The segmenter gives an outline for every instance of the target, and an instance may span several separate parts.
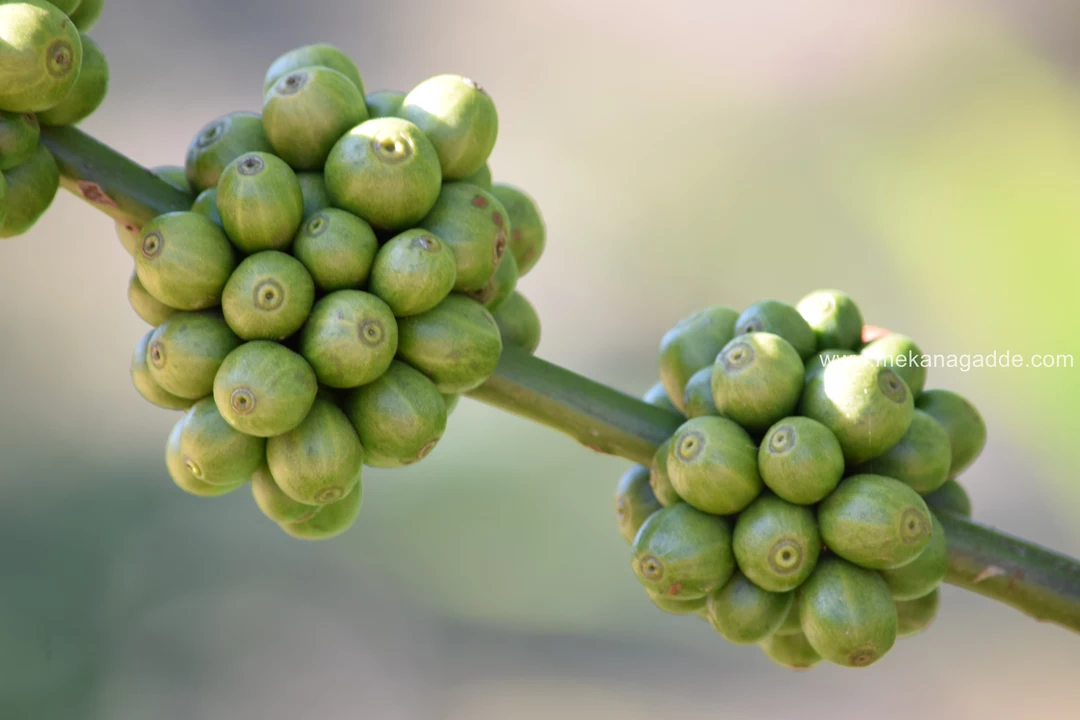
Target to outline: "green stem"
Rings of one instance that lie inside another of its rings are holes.
[[[508,346],[493,377],[469,395],[475,399],[561,431],[592,449],[648,465],[657,447],[683,422],[679,415],[655,407]],[[1033,617],[1080,632],[1080,562],[964,518],[942,513],[949,549],[948,582],[1012,606]],[[43,140],[58,160],[65,187],[119,221],[141,225],[161,213],[190,208],[190,199],[135,163],[74,128],[42,128]]]

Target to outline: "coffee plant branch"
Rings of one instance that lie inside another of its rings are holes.
[[[658,445],[671,436],[683,420],[678,416],[508,346],[493,377],[469,395],[474,399],[565,433],[590,449],[648,465]],[[1034,618],[1080,632],[1080,561],[955,515],[937,511],[946,529],[949,552],[948,582],[1016,608]],[[117,221],[138,227],[164,212],[189,210],[193,199],[154,176],[147,170],[74,127],[42,128],[42,139],[57,160],[64,187]]]

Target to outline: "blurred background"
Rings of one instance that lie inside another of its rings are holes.
[[[844,287],[859,301],[868,321],[910,334],[930,353],[1080,353],[1080,6],[1070,0],[926,1],[774,0],[532,2],[401,0],[393,3],[111,0],[94,34],[112,64],[111,97],[83,128],[146,165],[182,164],[188,141],[206,122],[231,110],[259,110],[264,69],[280,53],[307,42],[330,41],[355,56],[369,89],[407,89],[431,74],[456,71],[479,79],[498,103],[502,131],[491,163],[496,179],[521,185],[539,201],[549,228],[547,256],[521,286],[544,318],[541,356],[637,395],[653,384],[658,339],[676,320],[709,303],[741,308],[763,297],[793,302],[815,287]],[[365,505],[356,528],[338,540],[317,545],[293,541],[260,515],[246,490],[212,502],[186,496],[170,483],[162,461],[165,438],[177,416],[145,404],[128,382],[130,349],[146,330],[125,301],[131,264],[106,218],[64,193],[29,236],[0,243],[0,719],[85,720],[308,718],[462,719],[547,718],[1076,718],[1080,639],[950,586],[932,631],[900,643],[885,662],[858,672],[822,666],[805,675],[780,670],[755,649],[729,646],[702,622],[654,611],[635,581],[613,517],[613,491],[626,462],[587,453],[567,438],[464,400],[440,449],[414,469],[365,473]],[[980,520],[1080,556],[1080,490],[1075,469],[1080,370],[932,370],[930,385],[954,388],[976,402],[990,426],[990,447],[965,478]]]

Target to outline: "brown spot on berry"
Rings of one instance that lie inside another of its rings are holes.
[[[518,229],[513,229],[511,234],[515,241],[520,241],[523,236],[522,230]]]
[[[487,199],[480,195],[476,195],[472,201],[472,205],[478,208],[485,209],[488,204]]]
[[[677,583],[672,585],[669,589],[668,594],[673,597],[677,595],[681,591],[682,587],[681,583]]]
[[[504,222],[501,213],[497,212],[492,212],[492,220],[495,225],[500,228],[502,227]]]

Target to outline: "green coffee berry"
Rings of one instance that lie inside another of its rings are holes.
[[[162,303],[149,294],[139,280],[134,270],[129,280],[128,296],[130,304],[140,318],[150,325],[155,327],[162,324],[178,311],[174,308]]]
[[[446,407],[447,417],[455,410],[459,403],[461,396],[457,394],[452,394],[442,393]]]
[[[455,290],[466,293],[481,290],[493,276],[506,250],[511,227],[507,213],[500,202],[492,195],[474,186],[461,183],[452,183],[443,186],[436,203],[418,225],[437,236],[453,250],[456,262]]]
[[[721,350],[734,337],[734,325],[738,315],[734,310],[721,306],[713,306],[697,312],[680,321],[662,337],[658,354],[658,363],[660,377],[669,397],[676,406],[680,406],[684,400],[686,386],[692,376],[703,368],[712,366]]]
[[[369,224],[358,217],[342,210],[327,208],[313,214],[304,222],[295,238],[293,252],[297,259],[304,264],[318,288],[326,292],[344,289],[360,289],[368,280],[379,245],[377,237]]]
[[[81,0],[73,12],[68,13],[70,19],[81,32],[85,33],[89,31],[99,19],[104,8],[104,4],[105,0]]]
[[[678,414],[682,414],[680,410],[672,403],[663,384],[659,382],[652,386],[642,397],[643,401],[649,404]]]
[[[485,306],[490,312],[495,313],[515,290],[518,279],[518,271],[516,262],[512,254],[507,253],[502,257],[494,274],[485,286],[479,290],[468,295]]]
[[[709,366],[701,369],[690,378],[686,385],[683,402],[687,417],[692,418],[706,416],[716,416],[721,415],[713,400],[712,387],[713,366]]]
[[[390,308],[376,296],[358,290],[339,290],[325,296],[315,304],[301,333],[299,341],[299,351],[310,364],[322,384],[332,388],[350,388],[372,382],[387,370],[399,348],[399,338],[402,334]]]
[[[949,480],[936,490],[924,496],[925,502],[933,509],[948,512],[971,518],[972,513],[972,506],[970,498],[962,486],[956,480]]]
[[[838,441],[829,429],[817,421],[803,417],[788,417],[777,422],[765,435],[758,452],[758,466],[764,484],[781,498],[789,502],[801,505],[812,505],[822,500],[835,489],[843,476],[845,468],[844,456]]]
[[[930,593],[944,581],[948,567],[948,551],[945,531],[939,520],[931,513],[932,531],[929,543],[915,559],[898,568],[881,570],[879,572],[888,585],[894,599],[900,601],[917,599]]]
[[[926,384],[927,370],[923,363],[923,353],[910,337],[894,333],[873,341],[863,347],[860,354],[892,369],[905,381],[914,397],[918,398]]]
[[[642,465],[634,465],[620,478],[615,495],[615,504],[616,518],[621,536],[628,544],[632,544],[641,526],[646,519],[663,507],[657,499],[650,486],[650,469]]]
[[[150,169],[150,173],[167,184],[183,193],[190,195],[194,192],[186,176],[186,172],[184,168],[178,166],[166,165],[162,165]]]
[[[268,153],[252,152],[240,156],[226,167],[219,180],[217,203],[224,227],[233,243],[245,254],[274,249],[284,250],[290,247],[303,219],[303,195],[294,172],[282,159]]]
[[[327,505],[342,499],[360,482],[364,453],[357,434],[345,414],[334,403],[318,397],[304,420],[292,431],[268,439],[266,446],[266,458],[271,474],[283,492],[296,501],[311,505]]]
[[[0,108],[10,112],[39,112],[55,106],[65,99],[77,81],[82,65],[82,45],[78,31],[65,15],[52,4],[43,0],[0,3]]]
[[[432,381],[418,371],[401,362],[394,361],[384,373],[373,381],[350,392],[343,403],[343,408],[357,432],[365,451],[365,463],[370,466],[385,467],[397,467],[411,464],[424,458],[433,450],[445,431],[447,420],[445,401]]]
[[[763,487],[757,466],[757,448],[745,430],[731,420],[721,417],[700,417],[688,421],[680,427],[673,438],[667,464],[671,484],[682,499],[699,510],[718,515],[728,515],[742,511],[758,496]]]
[[[276,154],[297,170],[321,171],[331,150],[339,138],[349,130],[368,119],[368,111],[362,94],[353,81],[338,71],[324,67],[304,67],[282,76],[265,95],[262,113],[264,128]]]
[[[280,524],[285,523],[298,523],[308,521],[325,507],[308,505],[293,500],[280,489],[271,474],[268,466],[264,465],[252,475],[250,480],[252,493],[257,506],[270,519]]]
[[[186,416],[180,438],[180,448],[184,464],[193,477],[209,485],[233,486],[246,481],[263,463],[266,450],[266,440],[246,435],[234,429],[222,418],[212,398],[204,398],[191,407]]]
[[[109,84],[109,68],[104,54],[96,42],[85,34],[81,36],[82,54],[82,67],[77,79],[70,91],[59,103],[50,108],[38,112],[38,119],[42,125],[52,126],[75,125],[90,116],[105,100]]]
[[[651,593],[668,599],[691,600],[704,597],[725,584],[734,572],[735,564],[731,549],[731,532],[729,523],[724,519],[701,512],[684,503],[678,503],[661,510],[649,517],[639,531],[633,544],[632,567],[641,584]]]
[[[234,491],[245,484],[246,480],[229,485],[212,485],[196,478],[187,467],[181,448],[181,437],[187,417],[186,413],[174,426],[168,438],[165,457],[166,467],[171,478],[178,487],[189,494],[199,497],[218,497]]]
[[[728,641],[740,645],[757,644],[773,634],[784,622],[792,607],[794,592],[776,593],[764,590],[753,583],[742,572],[736,571],[725,585],[708,596],[707,603],[708,618],[713,627]]]
[[[801,358],[807,358],[817,350],[817,339],[814,331],[798,311],[792,306],[774,300],[766,300],[751,305],[739,316],[735,324],[735,335],[757,332],[765,332],[780,336],[792,345]]]
[[[513,345],[523,349],[530,354],[535,353],[540,343],[541,337],[541,326],[539,317],[534,307],[521,293],[514,291],[493,315],[499,329],[504,345]]]
[[[301,172],[296,174],[297,179],[301,188],[304,209],[303,216],[305,221],[321,210],[330,208],[332,204],[327,191],[323,174],[319,172],[305,173]]]
[[[741,571],[760,588],[773,592],[783,592],[794,589],[803,583],[813,570],[820,554],[821,542],[813,510],[807,507],[793,504],[771,494],[763,494],[741,513],[735,523],[733,544],[736,560]]]
[[[6,218],[8,210],[8,190],[7,183],[2,174],[0,174],[0,225],[1,227]]]
[[[222,292],[236,265],[235,255],[231,244],[221,228],[205,216],[194,212],[173,212],[158,217],[143,227],[139,250],[135,256],[136,269],[140,280],[149,293],[163,303],[181,310],[197,310],[211,308],[220,304]]]
[[[329,154],[325,168],[325,181],[328,193],[335,206],[352,212],[380,230],[399,231],[414,227],[431,210],[440,194],[441,178],[437,152],[418,127],[400,118],[378,118],[358,125],[340,138]]]
[[[3,173],[7,189],[7,212],[0,227],[0,238],[7,238],[23,234],[31,228],[50,206],[59,187],[59,170],[53,157],[44,145],[39,145],[32,157],[22,164]]]
[[[812,647],[824,658],[836,664],[849,667],[864,667],[873,664],[890,650],[896,639],[898,622],[895,604],[884,581],[877,573],[861,568],[835,556],[822,557],[814,572],[800,590],[800,619],[804,634]]]
[[[657,608],[666,613],[681,616],[698,614],[705,610],[706,606],[706,597],[687,600],[669,598],[646,589],[645,595],[653,604]]]
[[[667,507],[683,501],[678,494],[672,484],[668,470],[672,439],[670,438],[657,448],[650,467],[650,475],[649,482],[654,495],[662,506]]]
[[[81,0],[56,0],[50,4],[52,4],[59,10],[66,15],[70,17],[70,15],[77,7],[80,4]]]
[[[282,434],[295,429],[307,415],[315,401],[318,388],[314,372],[304,359],[284,346],[269,341],[254,341],[240,346],[228,354],[222,363],[213,381],[213,394],[219,410],[227,422],[239,431],[258,437],[269,437]]]
[[[215,375],[227,355],[240,344],[240,339],[235,336],[221,317],[215,313],[201,313],[178,312],[152,332],[147,350],[151,376],[166,391],[183,398],[196,400],[211,394]]]
[[[119,239],[126,252],[134,258],[135,254],[139,252],[142,238],[142,234],[141,227],[130,222],[117,222],[115,226],[118,239]]]
[[[396,91],[385,90],[372,92],[366,96],[365,101],[368,111],[369,117],[373,119],[385,117],[397,117],[405,97],[405,93]]]
[[[762,641],[759,645],[765,654],[777,664],[791,669],[800,670],[808,669],[819,663],[823,659],[812,647],[804,634],[800,632],[782,635],[775,634]]]
[[[818,290],[807,295],[800,300],[796,307],[798,311],[815,333],[817,348],[841,348],[854,351],[861,343],[863,320],[860,310],[850,296],[840,290]]]
[[[150,403],[160,408],[175,410],[186,410],[194,404],[193,400],[178,397],[164,390],[154,379],[150,372],[148,361],[148,347],[153,330],[149,330],[139,341],[136,345],[132,355],[130,371],[133,384],[139,393]]]
[[[891,369],[879,366],[873,360],[860,356],[841,357],[828,364],[819,378],[807,385],[803,394],[799,414],[810,417],[822,423],[836,435],[848,464],[858,464],[882,455],[902,438],[909,428],[914,408],[912,395],[903,380]]]
[[[952,460],[949,473],[949,478],[955,478],[972,464],[982,451],[986,443],[986,427],[983,419],[974,406],[958,394],[945,390],[930,390],[921,394],[916,404],[917,408],[929,414],[943,426],[949,436]]]
[[[862,474],[848,477],[818,506],[818,523],[822,539],[830,550],[847,560],[865,568],[876,569],[896,568],[914,560],[928,546],[932,533],[932,519],[926,504],[916,492],[900,481],[879,475]]]
[[[192,206],[191,211],[205,216],[219,226],[223,228],[223,223],[217,207],[217,188],[213,187],[202,191],[196,198]]]
[[[396,317],[404,317],[421,313],[433,308],[445,299],[453,288],[456,276],[456,262],[452,251],[438,238],[425,230],[415,229],[397,235],[382,246],[375,255],[371,271],[369,290],[388,304]]]
[[[951,451],[948,434],[935,419],[923,411],[916,409],[907,433],[896,444],[882,455],[859,466],[856,471],[888,476],[906,483],[919,493],[932,492],[946,482],[951,464]]]
[[[734,420],[753,433],[763,432],[780,419],[793,414],[803,389],[804,366],[797,351],[780,336],[765,332],[754,332],[738,336],[725,345],[716,359],[712,375],[712,392],[714,402],[719,413]]]
[[[450,180],[462,179],[480,170],[487,160],[496,142],[498,122],[495,106],[488,94],[473,80],[457,75],[438,75],[422,82],[407,94],[399,111],[400,116],[418,126],[431,141],[437,150],[443,177]]]
[[[304,46],[290,51],[276,58],[269,68],[264,81],[264,94],[270,90],[280,78],[300,69],[314,66],[329,68],[343,74],[353,82],[360,94],[364,95],[364,86],[362,76],[356,65],[348,55],[332,45],[322,43]]]
[[[226,321],[234,332],[244,340],[276,340],[286,338],[299,330],[303,326],[314,303],[315,286],[311,276],[303,264],[292,256],[276,251],[265,251],[248,256],[239,264],[227,283],[222,294],[222,309]]]
[[[792,592],[792,602],[790,610],[782,623],[775,632],[778,635],[790,635],[802,633],[799,615],[799,597],[798,592]]]
[[[896,609],[898,620],[897,637],[907,637],[921,632],[929,627],[936,616],[940,602],[940,589],[935,589],[923,597],[907,601],[896,601]]]
[[[466,177],[461,179],[461,182],[473,185],[492,193],[493,187],[491,171],[489,166],[486,162],[478,171]],[[511,222],[514,223],[513,214],[508,206],[507,209],[511,214]]]
[[[30,112],[18,113],[12,113],[0,111],[0,171],[8,171],[28,161],[34,154],[38,146],[40,135],[40,125],[35,114]]]
[[[193,140],[188,148],[185,165],[187,177],[194,189],[200,191],[216,186],[225,168],[242,155],[252,152],[273,153],[273,148],[265,134],[261,116],[248,112],[234,112],[220,118],[203,127]]]
[[[818,352],[806,359],[804,364],[805,370],[804,382],[807,386],[812,380],[821,376],[826,366],[836,358],[858,355],[855,351],[844,349],[826,349]]]
[[[323,540],[332,538],[348,530],[354,523],[359,513],[362,502],[362,484],[358,481],[344,498],[324,506],[314,517],[302,522],[281,524],[281,528],[292,537],[305,540]]]
[[[463,393],[476,388],[490,377],[497,365],[502,352],[502,343],[498,328],[491,314],[478,303],[466,297],[452,294],[430,311],[400,319],[398,353],[403,360],[428,376],[442,393]]]
[[[546,242],[546,228],[538,207],[534,200],[523,191],[511,185],[501,184],[491,185],[489,173],[487,182],[491,192],[503,205],[509,216],[511,230],[508,242],[510,252],[517,262],[520,276],[524,276],[536,265],[544,250]],[[484,189],[481,182],[471,183]]]

